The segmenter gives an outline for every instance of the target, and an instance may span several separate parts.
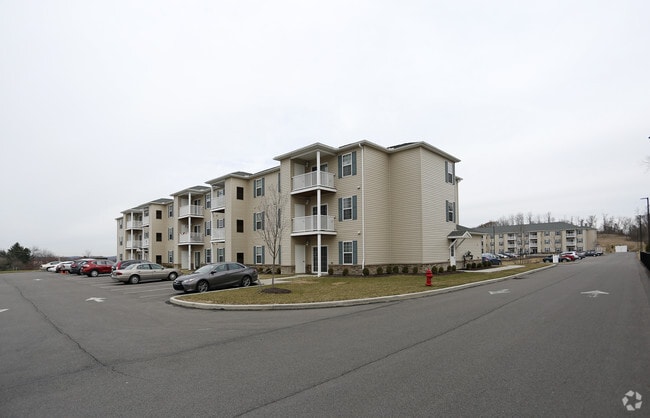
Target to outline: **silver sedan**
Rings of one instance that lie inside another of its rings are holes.
[[[144,281],[163,280],[175,280],[179,275],[178,270],[164,267],[155,263],[143,262],[141,263],[131,264],[123,269],[119,269],[112,272],[111,278],[116,281],[120,281],[125,283],[136,284]]]

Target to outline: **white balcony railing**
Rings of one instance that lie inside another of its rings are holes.
[[[179,244],[202,244],[203,242],[203,234],[201,233],[192,233],[187,232],[179,234]]]
[[[148,226],[150,224],[150,220],[149,216],[145,216],[147,217],[143,217],[142,225],[144,226]]]
[[[188,205],[184,206],[181,206],[179,210],[179,217],[194,216],[204,217],[203,216],[203,208],[202,206],[194,205]]]
[[[128,249],[142,248],[142,241],[140,240],[127,240],[125,246]]]
[[[226,233],[225,232],[225,228],[216,228],[211,231],[211,241],[225,241],[225,237]]]
[[[213,211],[225,208],[226,200],[225,196],[220,196],[214,197],[212,201],[211,208]]]
[[[126,225],[126,229],[141,229],[143,225],[142,221],[140,220],[135,220],[131,221],[127,221]]]
[[[320,215],[314,216],[297,217],[293,219],[292,233],[317,232],[335,232],[334,224],[335,226],[334,216]],[[320,217],[321,226],[319,231],[317,224],[319,216]]]
[[[300,190],[318,187],[323,187],[331,189],[334,189],[334,181],[335,175],[332,173],[321,171],[314,171],[308,173],[297,175],[292,178],[292,191],[298,191]]]
[[[145,248],[148,248],[150,244],[150,240],[149,238],[145,238],[142,242],[142,246]]]

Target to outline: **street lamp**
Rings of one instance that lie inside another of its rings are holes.
[[[639,198],[642,200],[646,199],[647,209],[647,223],[646,225],[648,233],[648,244],[646,248],[646,251],[650,251],[650,198],[646,197],[644,198]]]

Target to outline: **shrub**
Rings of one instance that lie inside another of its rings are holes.
[[[365,267],[362,272],[363,276],[368,276],[369,274],[369,269],[366,267]]]
[[[452,265],[452,270],[454,273],[457,269],[457,266],[455,265],[453,267]]]
[[[413,275],[414,274],[418,274],[418,267],[416,266],[414,266],[412,270]]]
[[[393,266],[393,269],[392,270],[393,274],[398,274],[399,272],[399,267],[397,266]]]
[[[349,272],[348,268],[344,268],[342,274],[344,276],[348,276]]]
[[[276,274],[281,274],[281,269],[279,266],[276,270]]]
[[[402,272],[403,274],[407,274],[409,270],[408,266],[403,266],[402,268]]]
[[[381,267],[377,267],[376,274],[378,275],[382,275],[383,273],[383,268]]]
[[[444,273],[444,269],[441,265],[438,270],[438,271],[440,274]]]
[[[452,270],[452,269],[451,265],[448,265],[446,270],[448,271],[446,272],[451,272]]]
[[[476,262],[472,262],[470,265],[471,270],[472,269],[476,269],[477,265],[476,266]]]
[[[328,275],[330,275],[330,276],[334,274],[334,272],[333,268],[329,267],[331,268],[328,268]]]

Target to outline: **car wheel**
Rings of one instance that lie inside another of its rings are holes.
[[[246,276],[242,278],[240,285],[242,287],[247,287],[251,285],[251,278],[250,276]]]
[[[201,280],[197,285],[197,291],[201,293],[206,292],[209,290],[209,285],[207,281],[205,280]]]
[[[173,272],[169,274],[168,279],[168,280],[172,281],[174,280],[178,277],[177,273]]]
[[[93,277],[97,277],[99,274],[97,270],[92,270],[89,275],[89,276]]]
[[[134,275],[129,278],[129,283],[133,284],[137,284],[141,281],[140,280],[139,276],[135,275]]]

